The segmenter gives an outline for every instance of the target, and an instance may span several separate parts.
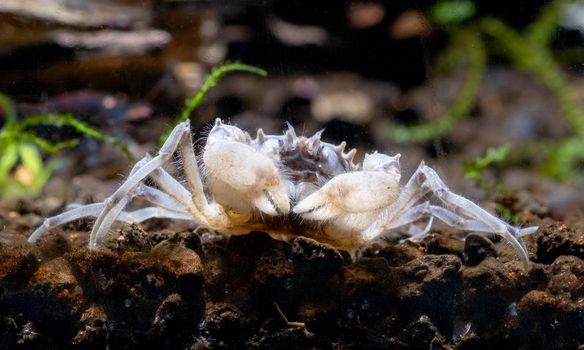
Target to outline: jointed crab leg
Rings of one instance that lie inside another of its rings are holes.
[[[46,219],[40,227],[28,238],[32,243],[49,230],[57,226],[85,217],[97,217],[90,236],[89,248],[95,248],[115,221],[130,221],[139,222],[154,217],[190,220],[194,219],[201,224],[207,225],[211,222],[222,224],[229,220],[223,211],[214,203],[208,203],[204,193],[199,171],[192,146],[190,130],[190,123],[187,121],[178,125],[170,135],[157,156],[153,158],[148,155],[136,163],[125,182],[109,197],[104,202],[78,207],[54,217]],[[177,148],[179,148],[188,183],[193,191],[192,195],[175,179],[160,167],[170,160]],[[122,211],[134,197],[141,197],[155,206],[129,212]],[[161,190],[141,184],[146,177],[151,177]]]
[[[483,222],[476,220],[465,218],[443,207],[432,205],[428,202],[425,202],[409,209],[397,220],[387,226],[386,230],[391,230],[402,227],[427,217],[434,217],[440,220],[450,226],[461,230],[470,231],[490,232],[493,230]]]
[[[173,211],[158,207],[148,207],[140,209],[130,212],[122,212],[117,220],[127,222],[140,223],[149,219],[154,218],[159,218],[181,220],[192,220],[192,218],[189,214]]]
[[[191,195],[180,183],[163,169],[156,169],[150,176],[152,179],[161,190],[173,198],[185,207],[185,211],[189,213],[197,222],[203,225],[207,225],[207,220],[193,203]]]
[[[129,201],[131,192],[142,180],[148,176],[155,170],[170,160],[173,154],[176,150],[180,141],[186,137],[190,139],[190,123],[187,121],[177,125],[161,148],[157,156],[149,160],[139,168],[134,170],[122,185],[113,194],[104,201],[105,206],[102,212],[98,215],[90,236],[89,248],[96,248],[98,242],[108,231]]]
[[[427,166],[423,166],[422,170],[427,178],[426,182],[430,186],[431,190],[446,206],[450,207],[464,215],[483,222],[492,229],[492,232],[500,235],[512,244],[516,249],[522,253],[521,256],[523,262],[528,268],[529,264],[529,257],[527,249],[522,240],[518,238],[518,234],[521,230],[516,229],[510,230],[511,226],[489,213],[473,202],[465,198],[450,191],[439,177],[435,171]],[[527,228],[526,231],[531,231],[537,228]]]
[[[139,184],[133,191],[129,197],[130,201],[133,197],[139,197],[143,198],[154,205],[171,211],[187,213],[189,208],[169,195],[155,188],[147,186],[143,184]]]
[[[32,243],[36,241],[40,237],[53,228],[78,219],[86,217],[95,217],[104,207],[104,203],[96,203],[78,207],[74,209],[69,210],[59,215],[45,219],[42,225],[40,226],[29,236],[28,241]]]
[[[435,171],[422,163],[412,176],[396,201],[381,214],[379,219],[363,232],[362,238],[368,241],[394,227],[397,218],[407,212],[411,205],[431,191],[437,198],[454,211],[445,211],[442,207],[431,206],[427,208],[431,215],[441,219],[451,220],[455,227],[469,225],[466,229],[495,233],[502,236],[521,252],[521,257],[524,264],[529,265],[528,253],[525,246],[518,236],[525,233],[532,233],[537,228],[528,228],[520,230],[514,228],[489,213],[471,201],[450,191],[438,176]],[[466,222],[459,222],[449,214],[453,212]],[[466,221],[465,217],[471,219]]]
[[[205,194],[200,172],[190,135],[187,136],[183,138],[179,144],[180,155],[186,180],[190,190],[190,195],[194,204],[198,211],[204,218],[203,223],[213,228],[229,228],[231,221],[220,206],[213,202],[209,202]]]
[[[56,216],[45,219],[42,225],[40,226],[29,236],[28,241],[32,243],[36,242],[43,235],[50,230],[54,228],[79,219],[87,217],[96,217],[105,207],[105,203],[95,203],[76,207]],[[182,220],[192,220],[192,217],[188,214],[157,207],[147,207],[131,212],[122,212],[117,219],[119,221],[134,222],[139,223],[151,218],[162,218]]]

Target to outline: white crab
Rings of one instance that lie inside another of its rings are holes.
[[[179,124],[170,135],[156,157],[146,156],[134,166],[125,182],[104,202],[81,206],[45,220],[28,239],[32,243],[54,227],[85,217],[97,217],[90,236],[89,245],[91,249],[98,246],[115,221],[141,222],[150,218],[166,218],[190,220],[212,229],[230,234],[245,234],[253,230],[262,230],[279,239],[285,239],[301,234],[354,252],[391,231],[402,228],[411,234],[412,224],[422,219],[429,218],[426,228],[415,233],[418,237],[428,232],[434,218],[461,230],[501,235],[518,250],[525,265],[529,265],[528,252],[520,236],[535,232],[537,227],[519,229],[490,214],[471,201],[450,191],[433,169],[422,163],[405,185],[400,185],[399,155],[391,156],[379,153],[366,154],[362,164],[353,164],[355,150],[344,153],[345,142],[337,146],[320,141],[322,130],[311,137],[297,137],[291,125],[284,135],[265,135],[260,128],[255,139],[237,127],[225,124],[218,118],[208,136],[200,162],[194,153],[189,121]],[[162,168],[178,149],[185,181],[181,183]],[[150,202],[152,206],[129,212],[123,211],[135,196]],[[433,194],[442,206],[432,204],[428,201],[420,202],[429,193]],[[150,177],[157,187],[145,185],[144,180]]]

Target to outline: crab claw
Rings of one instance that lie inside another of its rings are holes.
[[[221,204],[244,211],[248,203],[263,213],[274,216],[287,214],[290,209],[288,187],[279,174],[276,166],[271,159],[244,143],[229,141],[220,141],[206,146],[203,158],[210,186],[214,187],[213,192],[216,200]]]
[[[327,220],[343,214],[360,213],[385,208],[394,201],[397,197],[399,185],[399,178],[390,174],[378,171],[357,171],[339,175],[328,182],[324,186],[301,201],[291,210],[306,219],[317,220]]]

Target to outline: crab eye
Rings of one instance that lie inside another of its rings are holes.
[[[401,156],[399,153],[394,156],[389,156],[384,154],[378,153],[374,153],[372,154],[367,154],[363,162],[363,169],[371,171],[382,171],[387,173],[396,174],[400,174],[400,169],[399,160]]]
[[[233,141],[245,143],[250,139],[249,134],[247,134],[236,126],[229,125],[220,123],[216,123],[211,130],[208,136],[207,140],[207,144],[212,144],[218,141]]]

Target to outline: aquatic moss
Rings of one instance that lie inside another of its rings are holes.
[[[577,167],[584,159],[584,110],[579,103],[575,92],[569,85],[563,71],[552,55],[549,44],[557,28],[562,6],[572,0],[557,0],[549,3],[522,33],[517,32],[499,19],[490,17],[475,19],[467,25],[454,25],[449,28],[452,37],[451,47],[445,50],[437,63],[451,62],[445,66],[452,67],[453,58],[460,56],[460,52],[468,52],[468,69],[466,81],[460,94],[446,114],[430,122],[412,126],[392,124],[389,131],[390,138],[397,142],[424,142],[438,139],[452,128],[469,113],[475,103],[480,85],[487,63],[487,56],[496,53],[506,57],[515,68],[527,72],[543,83],[555,97],[562,113],[571,127],[575,136],[554,142],[546,142],[545,160],[542,169],[545,175],[555,178],[573,180],[582,176]],[[485,51],[487,40],[495,46]],[[462,22],[449,20],[449,24]]]
[[[478,93],[480,85],[484,75],[486,63],[486,52],[483,42],[475,32],[464,30],[459,30],[453,36],[453,46],[449,52],[458,51],[462,50],[463,54],[452,55],[456,64],[450,63],[447,65],[454,66],[466,58],[468,68],[465,82],[460,91],[460,93],[448,112],[442,116],[433,121],[413,126],[406,126],[393,123],[390,127],[389,133],[392,140],[402,143],[409,142],[420,142],[434,139],[439,137],[449,130],[469,113],[474,106]]]
[[[159,140],[159,146],[161,146],[175,127],[180,123],[188,119],[193,111],[201,104],[204,98],[211,88],[212,88],[226,75],[233,72],[245,72],[255,74],[263,77],[267,77],[267,72],[263,69],[253,66],[236,62],[231,63],[226,63],[214,68],[206,79],[201,87],[194,96],[189,99],[181,113],[173,122],[161,136]]]
[[[71,148],[79,143],[80,139],[76,138],[57,142],[45,139],[37,134],[35,129],[40,126],[71,127],[82,135],[94,138],[98,140],[110,143],[119,148],[132,160],[132,157],[126,144],[115,138],[105,134],[100,131],[77,119],[72,114],[58,114],[42,113],[30,115],[18,121],[13,101],[7,96],[0,93],[0,108],[4,111],[6,122],[0,130],[0,195],[17,194],[34,194],[40,192],[60,162],[58,159],[44,162],[40,150],[50,153],[55,153],[67,148]],[[16,167],[17,173],[12,172]]]

